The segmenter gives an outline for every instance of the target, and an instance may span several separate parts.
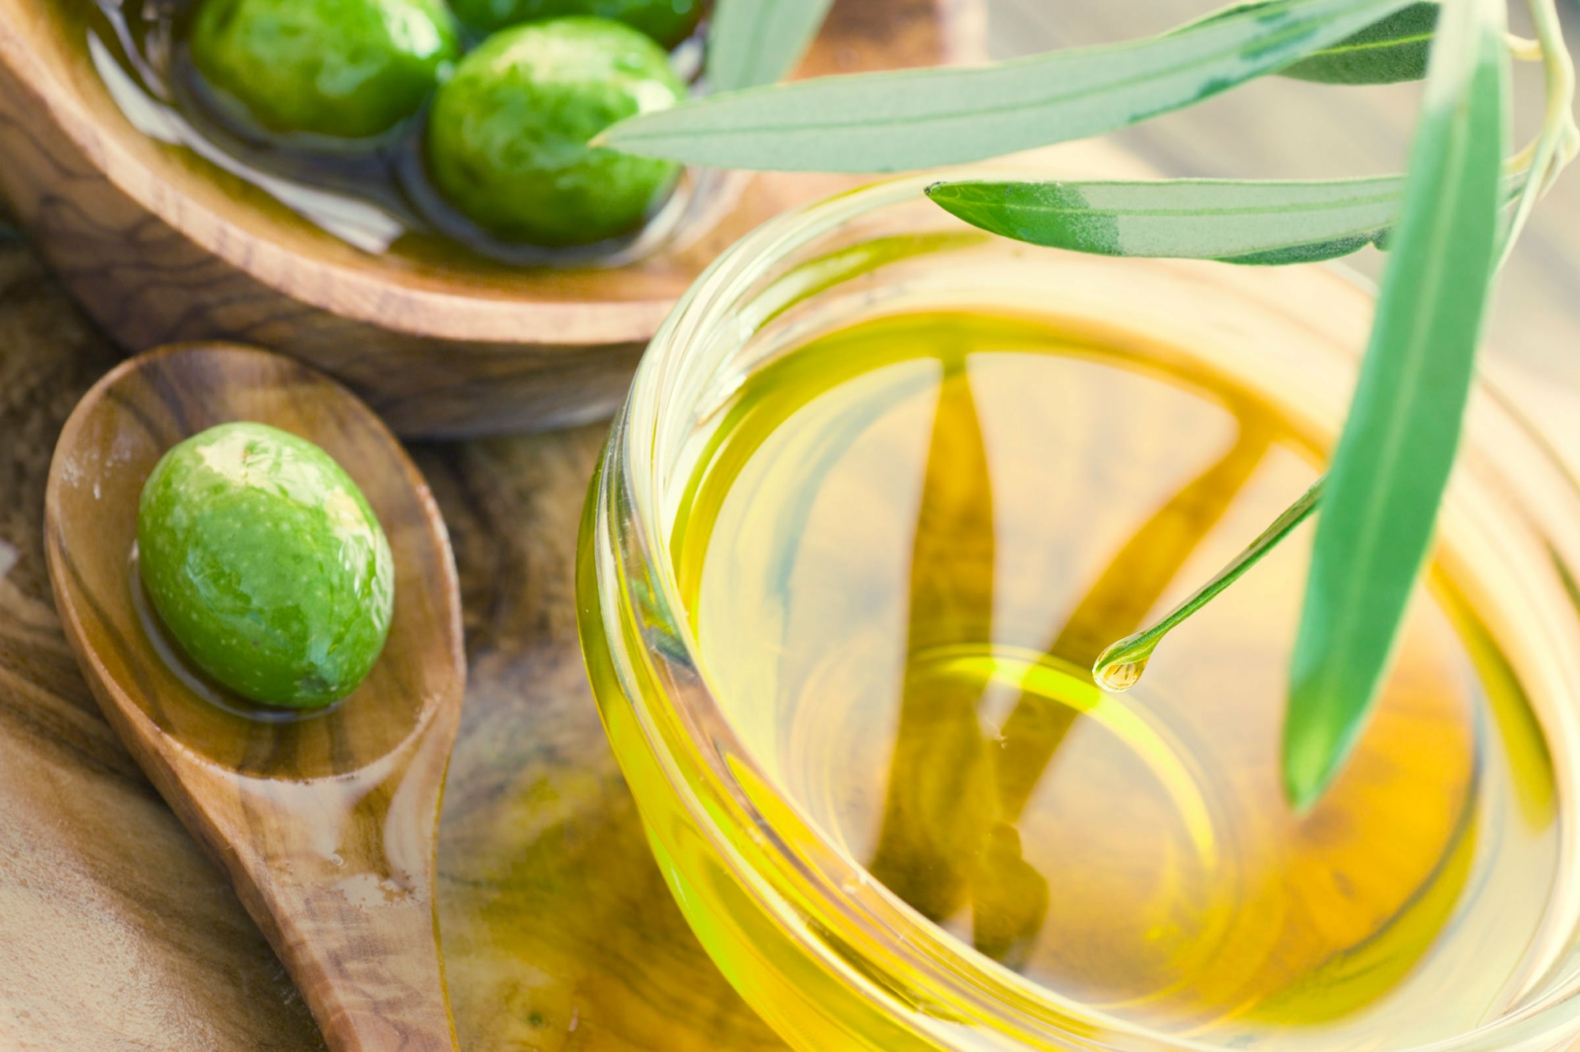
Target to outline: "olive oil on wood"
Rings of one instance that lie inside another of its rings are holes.
[[[418,1052],[450,1052],[454,1044],[437,943],[434,859],[440,797],[465,685],[458,589],[445,527],[422,479],[390,432],[345,389],[294,361],[261,351],[225,345],[189,345],[132,358],[97,382],[67,420],[52,460],[45,502],[45,544],[56,603],[68,639],[110,723],[179,817],[220,866],[296,981],[334,1052],[370,1052],[399,1046]],[[186,670],[141,604],[132,566],[139,494],[158,460],[181,440],[232,420],[262,422],[309,439],[347,469],[379,518],[393,554],[396,600],[386,646],[365,681],[327,710],[268,719],[250,716]]]
[[[516,1048],[616,1052],[659,1047],[687,1052],[769,1052],[783,1047],[731,989],[689,932],[650,854],[633,805],[603,736],[576,645],[571,569],[581,499],[603,436],[599,426],[554,435],[416,447],[413,454],[448,523],[457,561],[470,675],[440,826],[438,900],[443,959],[463,1052]],[[208,862],[117,739],[77,669],[49,591],[41,527],[49,454],[74,403],[118,358],[26,248],[0,245],[0,669],[0,1043],[9,1051],[308,1052],[325,1047],[300,994],[216,866]]]
[[[849,178],[765,174],[747,183],[729,214],[691,243],[619,269],[524,269],[461,259],[376,256],[360,252],[296,215],[262,192],[179,147],[162,144],[135,129],[113,101],[89,55],[81,18],[92,0],[0,0],[0,191],[63,281],[118,343],[133,351],[182,340],[235,338],[299,357],[349,384],[400,433],[456,436],[565,425],[602,418],[614,409],[644,345],[680,294],[721,249],[771,215],[851,185]],[[930,64],[976,55],[981,0],[839,0],[803,74]]]

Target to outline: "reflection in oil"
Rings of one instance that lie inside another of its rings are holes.
[[[1489,715],[1523,704],[1455,632],[1475,633],[1449,583],[1419,603],[1386,695],[1351,772],[1308,819],[1289,813],[1279,792],[1277,754],[1288,649],[1303,583],[1308,532],[1298,533],[1176,634],[1145,680],[1126,695],[1099,690],[1088,671],[1099,652],[1219,569],[1316,478],[1313,449],[1272,407],[1169,354],[1086,343],[1035,320],[919,313],[879,319],[819,338],[757,372],[735,395],[682,510],[675,554],[711,684],[756,760],[825,835],[925,918],[1065,1000],[1213,1042],[1323,1047],[1397,1026],[1417,1040],[1472,1024],[1519,984],[1553,876],[1553,816],[1533,823],[1516,809],[1511,784],[1551,775]]]
[[[976,949],[1007,963],[1020,963],[1042,927],[1048,907],[1048,882],[1022,858],[1017,820],[1081,710],[1056,694],[1023,689],[991,748],[979,730],[977,713],[984,683],[967,679],[939,685],[917,672],[933,647],[978,645],[994,638],[992,622],[995,561],[991,475],[964,359],[946,359],[923,482],[910,577],[909,645],[899,724],[883,826],[870,870],[931,920],[943,919],[969,901]],[[1079,669],[1089,668],[1106,643],[1134,631],[1172,583],[1189,556],[1221,518],[1267,452],[1273,436],[1268,424],[1252,416],[1239,420],[1239,436],[1226,454],[1161,507],[1123,546],[1041,652]]]

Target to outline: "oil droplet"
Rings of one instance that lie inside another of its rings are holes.
[[[1095,677],[1099,686],[1106,691],[1121,693],[1130,689],[1139,681],[1146,670],[1148,659],[1143,658],[1135,661],[1121,662],[1106,666],[1099,666],[1095,673]]]

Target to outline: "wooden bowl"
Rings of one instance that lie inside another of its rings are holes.
[[[479,261],[364,253],[302,218],[259,189],[180,146],[163,144],[134,127],[110,95],[92,60],[81,13],[93,0],[0,0],[0,194],[73,294],[124,349],[132,353],[172,341],[238,339],[293,355],[345,381],[403,435],[459,436],[555,427],[600,418],[615,408],[644,346],[681,293],[719,251],[772,214],[853,185],[851,177],[769,174],[747,178],[727,210],[707,231],[623,268],[525,269]],[[801,71],[805,76],[980,58],[983,0],[839,0]]]

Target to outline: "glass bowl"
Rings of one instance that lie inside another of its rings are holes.
[[[1344,416],[1373,306],[1368,292],[1335,268],[1247,268],[1183,261],[1106,259],[1032,248],[975,231],[924,200],[925,178],[908,178],[842,195],[767,223],[723,255],[682,299],[650,347],[613,429],[584,512],[577,589],[584,654],[610,740],[638,804],[660,867],[697,935],[734,986],[793,1047],[806,1050],[1174,1050],[1224,1048],[1062,999],[929,922],[882,885],[775,780],[721,706],[678,581],[673,542],[688,483],[742,380],[817,336],[869,318],[915,310],[987,310],[1041,315],[1110,344],[1140,341],[1210,368],[1278,408],[1317,454],[1332,447]],[[1544,440],[1497,391],[1483,381],[1474,396],[1461,458],[1441,515],[1434,573],[1445,573],[1493,636],[1544,731],[1554,770],[1559,873],[1542,919],[1540,946],[1521,988],[1494,1017],[1450,1038],[1418,1043],[1397,1035],[1353,1045],[1378,1051],[1501,1052],[1566,1048],[1580,1033],[1580,881],[1575,881],[1575,806],[1580,728],[1580,490]]]

